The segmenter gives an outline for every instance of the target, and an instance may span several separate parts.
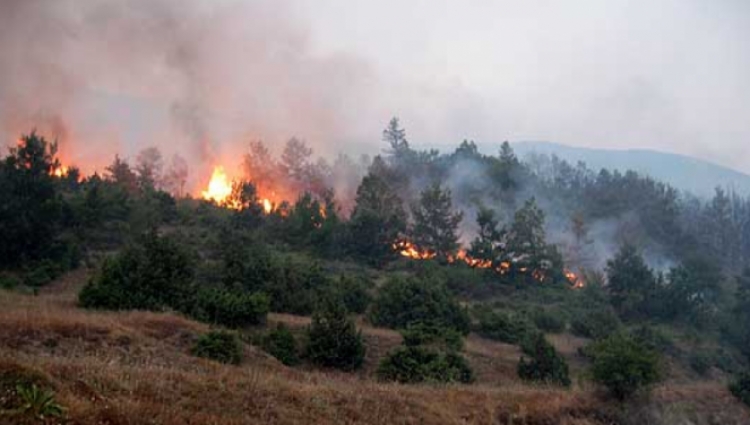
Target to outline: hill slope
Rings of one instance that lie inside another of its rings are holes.
[[[241,366],[227,366],[190,356],[188,347],[207,327],[175,315],[143,312],[91,312],[75,308],[75,294],[87,277],[81,270],[44,289],[38,297],[0,291],[0,402],[8,392],[10,379],[31,379],[55,390],[57,400],[66,407],[70,424],[252,424],[257,423],[280,424],[562,424],[575,425],[648,423],[743,424],[750,422],[750,412],[730,395],[723,384],[706,382],[667,383],[657,388],[651,401],[640,400],[628,409],[626,418],[590,388],[576,383],[571,391],[523,384],[516,380],[512,366],[517,360],[517,348],[470,336],[466,349],[468,359],[479,372],[478,384],[467,386],[407,386],[379,383],[372,376],[373,367],[388,347],[398,343],[399,337],[394,331],[363,327],[370,353],[364,371],[355,375],[302,368],[289,369],[248,344],[245,348],[245,360]],[[269,320],[284,323],[300,331],[309,319],[275,314]],[[567,357],[575,356],[575,345],[566,336],[554,342]],[[0,412],[0,424],[6,418]]]
[[[532,153],[555,155],[573,164],[583,160],[589,167],[597,171],[602,168],[614,170],[634,170],[670,184],[679,189],[691,192],[696,195],[706,197],[712,196],[716,186],[733,189],[741,195],[750,194],[750,175],[700,159],[676,154],[647,150],[612,150],[575,147],[548,142],[519,142],[512,145],[517,154],[521,159]],[[485,145],[479,148],[484,151],[493,151]]]

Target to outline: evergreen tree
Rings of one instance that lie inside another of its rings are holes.
[[[406,229],[406,214],[403,208],[402,201],[390,188],[386,182],[376,174],[371,173],[364,177],[357,191],[356,202],[349,224],[349,248],[356,256],[376,265],[381,265],[396,255],[392,246],[404,233]]]
[[[159,189],[163,186],[162,174],[163,168],[163,160],[160,152],[156,147],[151,147],[143,150],[139,153],[136,159],[136,167],[138,186],[143,191],[151,191]]]
[[[37,260],[47,255],[49,250],[59,231],[61,215],[61,201],[56,194],[55,183],[52,173],[60,165],[56,157],[57,145],[47,141],[33,132],[20,140],[18,146],[10,149],[10,155],[0,163],[0,219],[0,265],[15,266],[26,260]]]
[[[481,206],[477,214],[477,223],[479,227],[479,231],[477,237],[472,241],[469,253],[471,257],[485,261],[497,263],[502,256],[505,232],[505,229],[498,229],[498,221],[493,210]]]
[[[311,324],[308,330],[308,344],[306,350],[306,357],[312,362],[321,366],[341,369],[347,371],[358,369],[362,364],[366,350],[361,333],[356,328],[354,321],[348,318],[346,309],[342,302],[335,297],[325,297],[317,310],[313,315]]]
[[[414,223],[411,233],[413,243],[421,249],[436,255],[440,258],[445,258],[454,254],[459,246],[457,228],[463,217],[463,212],[453,212],[451,193],[449,189],[442,189],[440,185],[436,183],[424,190],[421,194],[419,203],[412,208]]]
[[[645,263],[643,258],[633,245],[627,244],[622,246],[616,256],[607,262],[608,286],[611,301],[618,313],[625,317],[642,317],[648,313],[647,309],[649,298],[656,290],[656,280],[652,271]]]
[[[404,129],[400,127],[399,119],[397,117],[393,117],[389,122],[388,126],[383,131],[382,137],[384,142],[388,143],[389,147],[388,154],[395,158],[402,158],[407,155],[411,150],[406,137],[406,133]]]
[[[138,190],[138,177],[132,170],[127,161],[120,158],[119,155],[115,155],[114,162],[105,168],[108,174],[107,179],[117,185],[128,194],[135,194]]]

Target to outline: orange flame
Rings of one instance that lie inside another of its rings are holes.
[[[60,165],[58,166],[52,170],[51,174],[56,177],[61,178],[65,177],[67,176],[69,171],[69,167],[64,165]]]
[[[218,204],[224,204],[232,192],[232,186],[222,166],[216,166],[213,172],[206,191],[202,191],[202,195],[203,199],[214,202]]]
[[[260,201],[262,205],[263,209],[266,214],[269,214],[274,210],[272,202],[269,199],[265,198]]]
[[[393,244],[394,250],[398,251],[400,255],[409,258],[420,260],[426,260],[431,259],[436,257],[435,253],[424,250],[420,250],[416,245],[409,241],[401,241]]]
[[[564,270],[564,274],[566,278],[570,283],[574,289],[579,289],[584,287],[585,283],[581,277],[580,277],[575,273],[569,270]]]

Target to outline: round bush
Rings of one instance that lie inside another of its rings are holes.
[[[377,373],[378,377],[383,380],[404,383],[435,382],[450,382],[471,383],[474,378],[473,373],[463,357],[455,353],[444,354],[430,348],[419,346],[402,346],[388,354],[380,363]]]
[[[201,336],[196,342],[191,351],[193,355],[229,364],[240,364],[242,356],[242,349],[240,341],[234,333],[223,331],[212,331]]]

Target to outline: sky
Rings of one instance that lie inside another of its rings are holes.
[[[381,131],[392,116],[398,116],[416,146],[456,145],[465,138],[481,142],[549,141],[578,146],[610,148],[643,148],[699,156],[750,174],[750,2],[743,0],[524,0],[378,0],[128,0],[2,0],[0,10],[0,134],[11,146],[20,134],[34,128],[60,141],[65,160],[98,170],[117,153],[131,159],[140,149],[156,145],[168,156],[176,152],[187,158],[200,181],[218,163],[236,162],[251,140],[262,139],[276,151],[292,135],[306,140],[318,154],[335,155],[338,151],[379,153],[382,149]]]
[[[401,117],[413,139],[423,143],[451,143],[467,138],[489,141],[545,140],[580,146],[616,148],[646,148],[703,157],[750,173],[750,2],[739,0],[581,0],[567,1],[459,0],[365,1],[327,0],[295,2],[295,11],[310,25],[311,43],[319,54],[344,53],[355,55],[372,65],[384,83],[386,108]]]

